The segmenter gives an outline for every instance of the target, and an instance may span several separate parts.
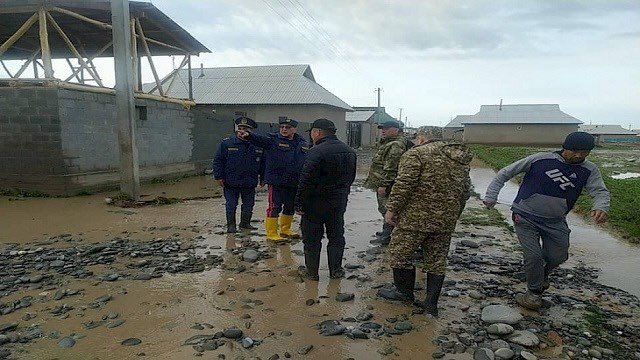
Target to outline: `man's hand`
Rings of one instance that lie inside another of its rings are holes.
[[[386,194],[386,187],[378,187],[377,190],[377,194],[381,196],[385,196]]]
[[[484,199],[483,202],[485,206],[487,209],[491,209],[494,208],[497,202],[493,200]]]
[[[224,179],[217,179],[218,184],[222,187],[224,187]]]
[[[398,221],[398,216],[396,213],[389,211],[388,210],[385,214],[384,218],[386,223],[396,226]]]
[[[601,224],[607,221],[608,215],[607,213],[601,210],[593,210],[590,212],[590,216],[595,220],[596,224]]]

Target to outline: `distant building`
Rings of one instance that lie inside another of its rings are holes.
[[[207,128],[196,136],[197,149],[193,149],[205,163],[209,164],[219,142],[234,131],[233,119],[244,114],[258,122],[257,133],[277,132],[279,117],[287,117],[299,121],[298,134],[308,139],[306,132],[313,121],[319,118],[325,118],[334,122],[337,128],[337,136],[346,142],[347,134],[345,114],[354,110],[349,105],[317,83],[309,65],[273,65],[263,66],[201,68],[193,72],[193,97],[196,105],[194,110],[207,116],[207,123],[202,125]],[[165,90],[170,96],[179,97],[188,96],[188,72],[182,69],[177,75],[177,80]],[[145,84],[143,88],[151,88],[155,84]]]
[[[578,130],[578,126],[583,122],[561,111],[558,104],[519,104],[515,105],[482,105],[479,112],[461,121],[464,128],[464,141],[468,143],[500,144],[555,145],[561,144],[566,136],[570,133]]]
[[[375,146],[379,138],[379,132],[377,125],[391,120],[396,121],[398,120],[385,112],[385,107],[380,107],[379,113],[377,107],[353,107],[354,112],[346,114],[347,127],[347,134],[348,144],[354,148]]]
[[[628,130],[619,125],[581,125],[579,130],[592,134],[596,140],[596,142],[600,144],[605,143],[619,143],[640,142],[640,139],[637,133],[631,130]]]
[[[451,140],[455,139],[462,140],[463,138],[463,133],[464,127],[462,122],[466,120],[473,115],[458,115],[451,120],[448,124],[444,126],[443,131],[443,138],[446,140]]]

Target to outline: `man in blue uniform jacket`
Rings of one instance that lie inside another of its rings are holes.
[[[255,200],[255,189],[259,182],[263,184],[265,166],[264,155],[264,150],[241,138],[239,134],[243,132],[250,132],[257,127],[256,121],[242,115],[235,120],[237,135],[223,139],[215,155],[212,168],[214,177],[224,189],[227,227],[227,233],[237,233],[235,215],[239,197],[242,199],[240,228],[248,230],[258,229],[250,224]]]
[[[515,230],[523,251],[524,265],[528,291],[515,297],[517,304],[535,311],[542,306],[542,293],[550,287],[549,278],[550,272],[568,259],[569,239],[570,230],[565,217],[574,206],[583,189],[593,198],[593,205],[591,215],[597,224],[606,221],[609,208],[610,196],[596,165],[585,159],[595,146],[593,136],[585,132],[574,132],[567,136],[560,151],[537,153],[515,162],[500,170],[487,189],[484,202],[489,209],[496,205],[499,192],[507,181],[520,173],[525,173],[517,195],[511,207]]]
[[[296,133],[298,121],[283,116],[279,121],[280,128],[278,133],[272,133],[265,136],[242,131],[239,136],[253,144],[265,149],[265,182],[268,186],[268,205],[265,224],[267,239],[273,241],[279,241],[300,236],[291,230],[293,216],[295,212],[294,203],[299,178],[308,148],[307,141]]]

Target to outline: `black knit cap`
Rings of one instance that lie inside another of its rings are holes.
[[[573,132],[568,135],[565,139],[563,145],[563,149],[568,150],[576,151],[581,150],[592,150],[595,146],[595,141],[593,135],[585,132]]]

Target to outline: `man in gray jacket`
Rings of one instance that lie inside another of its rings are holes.
[[[506,182],[518,174],[526,173],[511,208],[515,230],[522,247],[528,291],[524,294],[516,294],[516,302],[522,306],[536,311],[542,304],[541,294],[549,287],[549,273],[568,259],[569,237],[570,232],[565,217],[574,206],[583,189],[593,198],[593,207],[591,214],[597,224],[606,222],[610,199],[610,195],[595,164],[585,159],[595,146],[593,135],[583,132],[575,132],[568,135],[563,144],[563,149],[557,152],[537,153],[515,162],[500,170],[489,186],[483,201],[488,208],[495,206],[500,191]]]

